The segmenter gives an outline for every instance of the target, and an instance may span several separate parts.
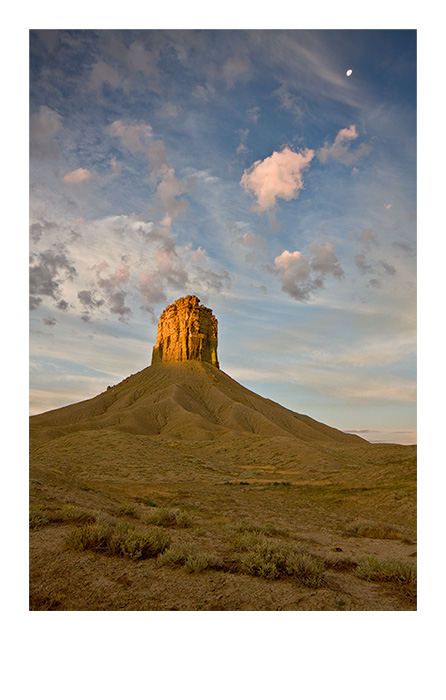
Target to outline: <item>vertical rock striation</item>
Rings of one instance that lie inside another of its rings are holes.
[[[187,296],[179,299],[164,310],[160,317],[158,325],[156,344],[153,348],[152,357],[152,365],[156,362],[166,362],[196,360],[209,363],[219,367],[217,356],[217,321],[211,309],[199,304],[200,300],[195,296]]]

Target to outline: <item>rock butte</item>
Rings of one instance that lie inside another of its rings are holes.
[[[156,344],[153,348],[152,357],[152,364],[159,362],[172,362],[192,360],[207,362],[219,368],[217,356],[217,331],[218,323],[211,309],[200,304],[200,300],[194,294],[179,299],[165,309],[160,317],[158,325]]]

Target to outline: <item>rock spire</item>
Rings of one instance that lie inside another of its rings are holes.
[[[190,295],[179,299],[165,309],[159,319],[156,344],[153,348],[152,357],[152,363],[196,360],[212,364],[218,368],[217,349],[217,320],[210,309],[200,304],[200,300],[195,296]]]

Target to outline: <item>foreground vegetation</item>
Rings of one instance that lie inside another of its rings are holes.
[[[397,585],[414,594],[416,586],[416,564],[394,559],[380,559],[376,557],[363,557],[358,562],[346,557],[322,558],[309,551],[307,545],[297,540],[295,533],[269,522],[234,521],[223,530],[223,543],[217,552],[200,541],[206,536],[206,530],[198,525],[194,518],[183,509],[151,506],[141,511],[137,506],[124,504],[110,512],[83,508],[73,504],[66,504],[58,508],[34,506],[30,509],[30,529],[36,529],[56,524],[74,525],[65,537],[65,543],[69,550],[81,552],[88,550],[110,557],[122,557],[132,560],[156,559],[158,567],[180,568],[188,574],[200,574],[208,569],[262,578],[268,580],[287,579],[309,588],[318,588],[326,584],[325,574],[327,570],[350,571],[360,579]],[[345,532],[346,536],[404,540],[404,536],[394,527],[367,523],[350,527]],[[188,530],[189,541],[178,540],[176,532]]]

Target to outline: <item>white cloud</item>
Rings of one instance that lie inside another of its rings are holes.
[[[289,201],[298,197],[299,193],[303,188],[303,173],[308,168],[315,151],[308,149],[296,152],[285,146],[280,152],[274,151],[272,155],[262,160],[256,161],[249,169],[245,170],[240,182],[246,191],[252,192],[257,197],[257,207],[253,208],[258,211],[264,211],[274,207],[278,198]]]

